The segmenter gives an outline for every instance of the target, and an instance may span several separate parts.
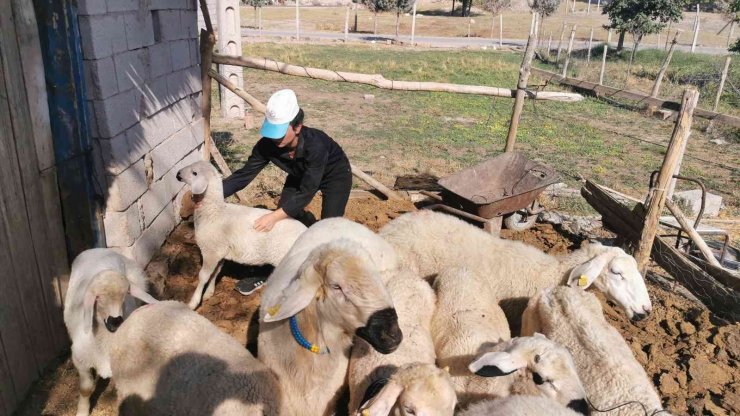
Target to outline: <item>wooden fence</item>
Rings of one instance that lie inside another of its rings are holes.
[[[11,414],[47,365],[69,344],[62,318],[62,294],[68,268],[49,117],[42,57],[32,2],[23,0],[0,1],[0,326],[0,415]]]

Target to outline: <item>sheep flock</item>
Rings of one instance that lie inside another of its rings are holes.
[[[90,415],[90,398],[98,378],[111,379],[117,394],[117,411],[122,415],[497,415],[572,415],[576,414],[641,415],[668,414],[652,382],[621,335],[605,320],[601,304],[593,292],[599,292],[633,322],[648,318],[653,308],[646,286],[633,258],[621,249],[590,242],[566,256],[552,256],[523,243],[495,237],[470,224],[449,215],[423,210],[403,214],[376,232],[345,218],[326,219],[308,227],[288,219],[268,233],[256,233],[250,225],[264,210],[225,203],[219,174],[207,163],[200,162],[182,169],[177,177],[188,184],[197,198],[194,215],[195,240],[203,257],[202,270],[191,278],[198,283],[189,303],[156,300],[146,292],[145,272],[134,262],[107,248],[84,251],[73,264],[64,315],[72,343],[72,359],[80,378],[77,416]],[[261,291],[256,354],[245,349],[243,339],[235,339],[198,313],[198,306],[219,290],[216,278],[223,259],[249,265],[275,266]]]

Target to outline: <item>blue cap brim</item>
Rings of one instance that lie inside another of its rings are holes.
[[[290,124],[290,122],[281,124],[275,124],[271,123],[265,119],[263,122],[260,132],[261,136],[271,139],[282,139],[285,135]]]

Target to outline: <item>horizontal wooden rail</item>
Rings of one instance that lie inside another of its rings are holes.
[[[219,64],[233,65],[282,73],[289,75],[330,81],[356,83],[369,85],[383,89],[413,91],[432,91],[445,92],[514,98],[517,90],[497,87],[467,85],[431,82],[399,81],[389,80],[378,74],[367,74],[329,70],[293,65],[264,58],[256,58],[213,54],[213,62]],[[567,92],[541,91],[533,91],[527,90],[525,98],[540,100],[571,102],[582,101],[583,95]]]
[[[562,85],[566,85],[582,92],[588,92],[598,97],[617,98],[629,99],[658,107],[675,111],[680,110],[680,102],[665,100],[651,97],[647,94],[639,92],[620,89],[582,80],[571,78],[563,78],[561,75],[540,69],[532,68],[532,74],[544,79],[556,82]],[[740,127],[740,117],[737,117],[697,108],[694,112],[694,116],[716,121],[728,125],[736,127]],[[214,62],[216,59],[216,55],[214,55]]]

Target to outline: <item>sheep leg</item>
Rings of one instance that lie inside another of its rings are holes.
[[[220,272],[224,262],[225,261],[221,260],[216,267],[211,277],[204,293],[203,300],[207,300],[214,294],[217,277]]]
[[[90,399],[95,387],[95,380],[90,369],[82,369],[77,366],[80,382],[80,392],[76,416],[88,416],[90,413]]]
[[[203,263],[198,276],[199,280],[198,285],[189,303],[189,307],[194,310],[200,305],[202,299],[203,291],[207,283],[210,281],[214,271],[222,258],[211,254],[203,253]]]

